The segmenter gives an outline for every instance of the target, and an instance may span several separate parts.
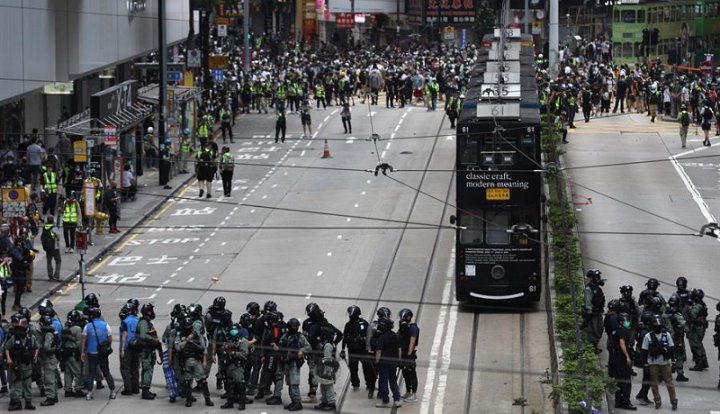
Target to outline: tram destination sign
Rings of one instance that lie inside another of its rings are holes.
[[[516,72],[517,73],[505,72],[483,72],[483,83],[487,84],[490,83],[496,83],[499,81],[506,84],[520,84],[520,74]]]
[[[461,205],[466,207],[485,204],[496,204],[529,205],[540,202],[541,176],[540,172],[489,170],[479,170],[475,171],[458,171],[458,200]]]

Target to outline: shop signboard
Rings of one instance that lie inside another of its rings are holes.
[[[354,22],[353,15],[349,13],[336,13],[336,18],[335,25],[337,29],[350,29],[354,27]]]
[[[73,142],[73,155],[74,153],[73,159],[75,163],[87,163],[87,143],[83,140],[78,140]]]
[[[198,49],[190,49],[187,53],[187,61],[188,67],[201,67],[201,57],[200,50]]]
[[[227,69],[229,66],[229,60],[228,56],[224,55],[217,55],[208,57],[209,63],[209,69]]]
[[[136,103],[138,86],[137,80],[129,80],[92,95],[90,105],[90,117],[96,119],[102,119],[112,115],[117,115],[131,108]]]
[[[2,188],[2,210],[3,216],[8,218],[23,217],[26,213],[26,189],[23,187],[19,187],[15,188]]]
[[[104,128],[104,142],[105,146],[111,149],[117,149],[117,130],[114,126],[110,125]]]
[[[220,37],[227,37],[227,32],[228,26],[224,24],[219,24],[217,27],[217,36]]]

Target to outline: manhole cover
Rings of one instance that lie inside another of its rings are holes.
[[[409,154],[413,154],[413,152],[411,151],[403,151],[399,154],[405,154],[405,155]]]

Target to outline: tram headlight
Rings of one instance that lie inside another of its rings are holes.
[[[493,279],[498,280],[499,280],[505,277],[506,272],[505,268],[501,265],[496,265],[491,268],[490,274]]]

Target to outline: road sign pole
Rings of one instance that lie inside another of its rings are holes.
[[[165,36],[165,0],[158,0],[158,9],[159,57],[160,61],[159,92],[159,101],[158,110],[159,114],[158,125],[158,147],[160,150],[157,156],[157,163],[159,167],[164,160],[162,156],[164,152],[165,132],[166,100],[167,96],[167,50]],[[164,185],[162,174],[158,174],[159,184]]]

